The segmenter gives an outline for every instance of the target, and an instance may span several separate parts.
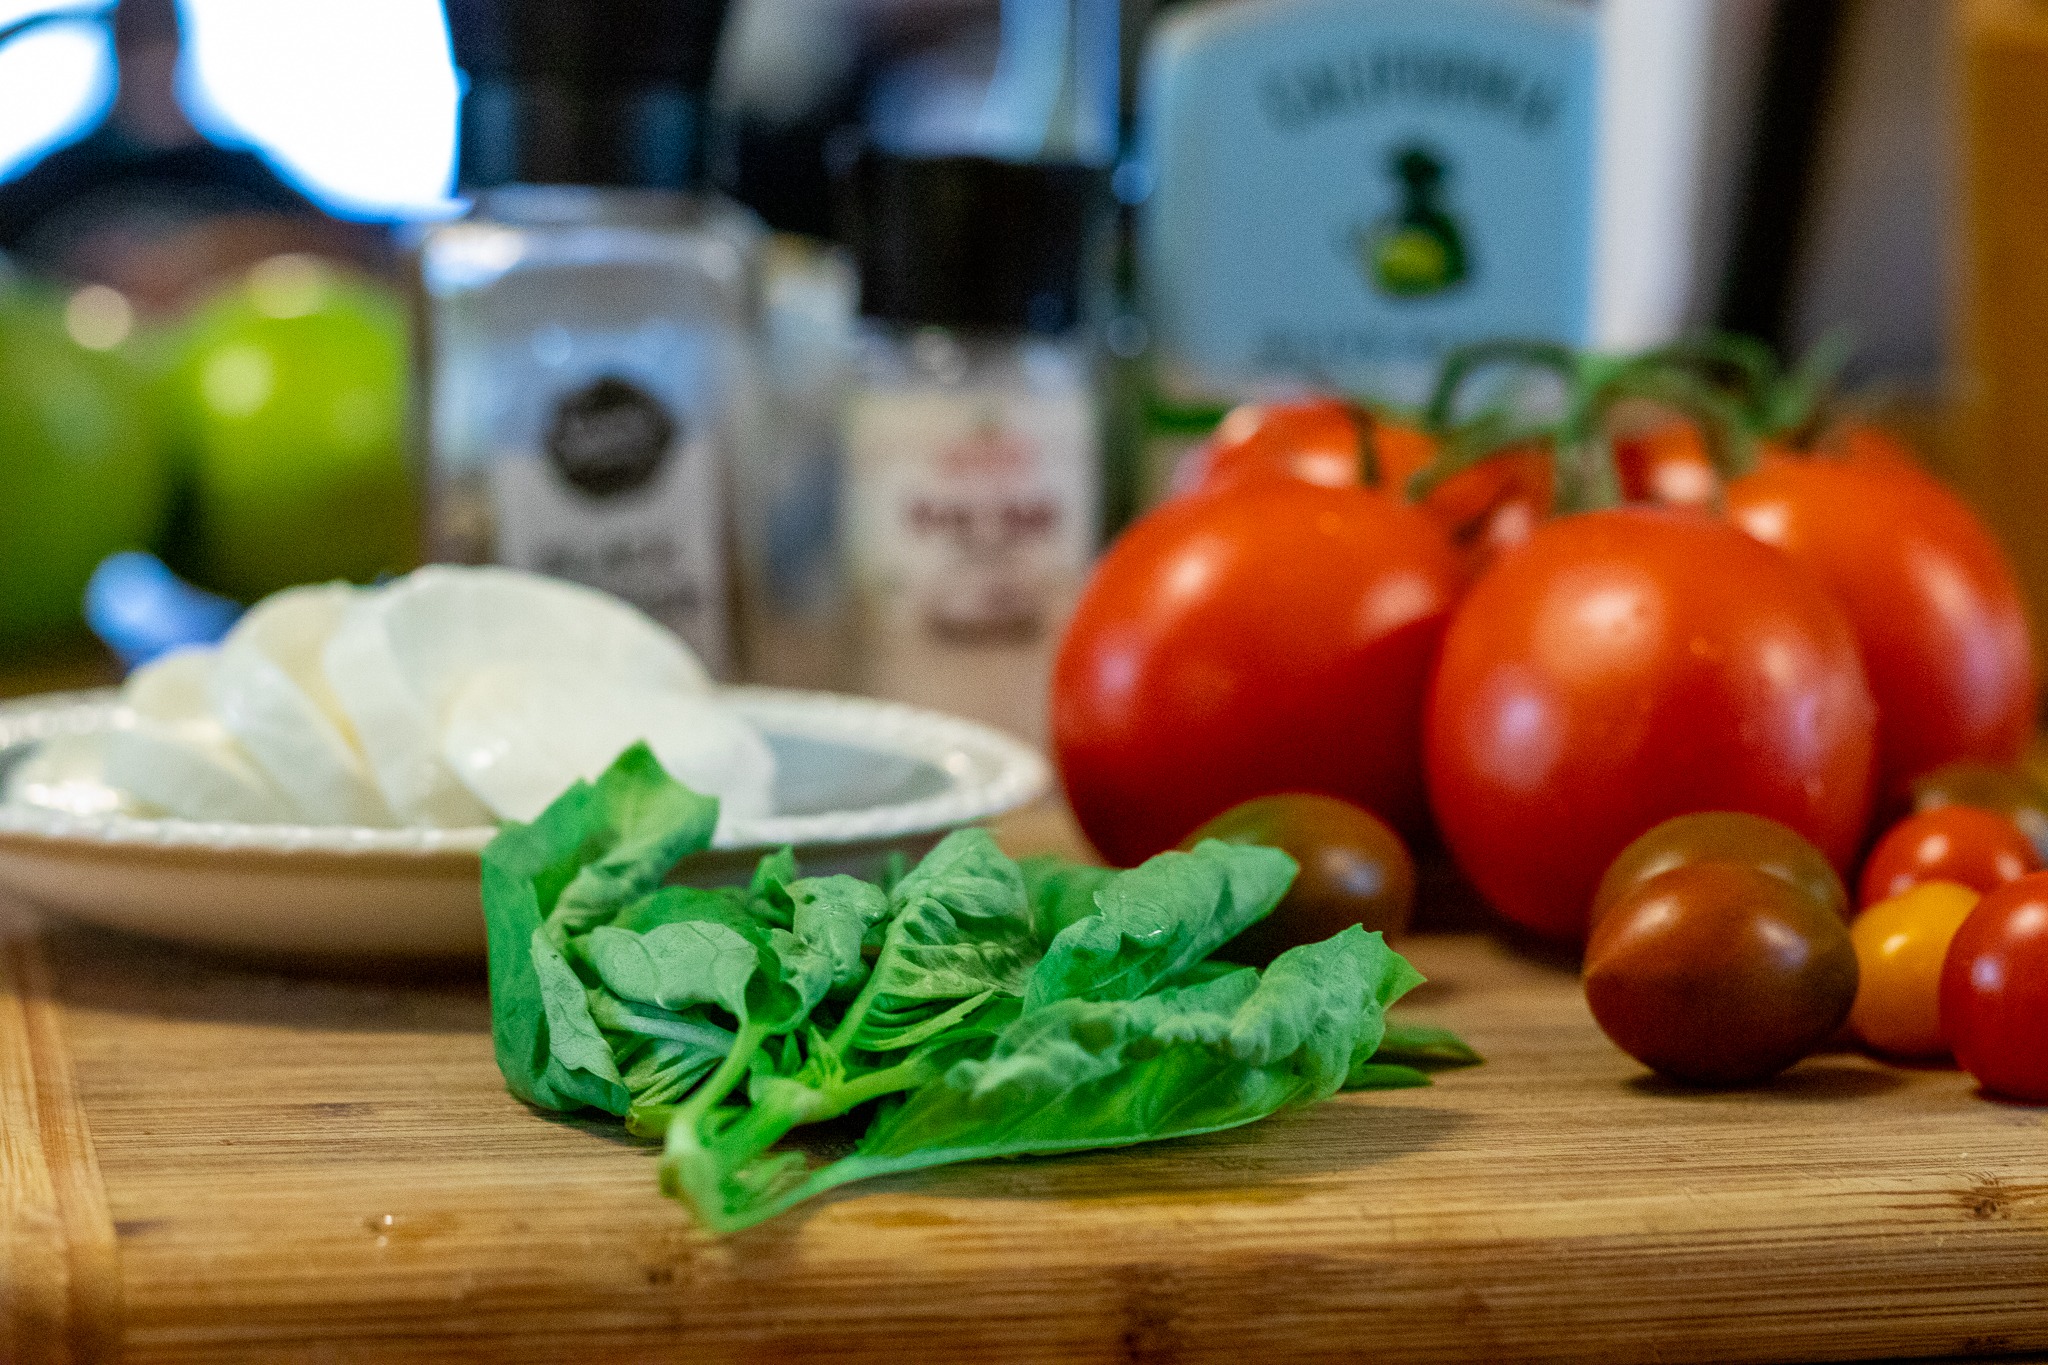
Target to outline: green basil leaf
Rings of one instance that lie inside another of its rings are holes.
[[[509,1089],[522,1099],[548,1109],[571,1110],[592,1106],[616,1111],[624,1090],[609,1056],[597,1060],[588,1043],[593,1036],[603,1046],[582,999],[584,986],[543,930],[535,882],[508,871],[502,860],[486,856],[482,868],[494,1053]],[[514,851],[529,856],[515,866],[547,868],[545,841],[536,837]]]
[[[596,926],[579,944],[604,986],[621,998],[679,1011],[698,1004],[717,1004],[739,1019],[746,1019],[747,988],[759,965],[759,948],[731,927],[712,921],[676,921],[637,934],[607,925]]]
[[[1484,1060],[1472,1047],[1448,1029],[1391,1020],[1387,1022],[1385,1035],[1371,1060],[1375,1062],[1404,1065],[1424,1071],[1450,1069],[1479,1064]]]
[[[1055,936],[1033,973],[1023,1001],[1027,1012],[1065,999],[1133,1000],[1188,969],[1272,910],[1286,892],[1298,868],[1285,852],[1260,846],[1204,841],[1195,851],[1161,853],[1138,868],[1108,877],[1092,892],[1099,913],[1074,920]]]
[[[765,924],[786,929],[792,926],[793,909],[790,888],[799,878],[798,866],[792,848],[786,847],[764,857],[758,862],[745,895],[745,903],[749,912]]]
[[[546,1107],[569,1110],[590,1105],[622,1116],[631,1103],[609,1046],[590,1014],[583,984],[541,927],[536,927],[531,938],[531,959],[538,982],[546,1025],[545,1036],[549,1056],[532,1099]]]
[[[724,924],[754,941],[766,944],[766,937],[762,923],[749,912],[746,890],[734,887],[704,888],[681,886],[664,886],[633,902],[620,912],[612,922],[615,927],[634,932],[645,932],[667,922],[706,921]]]
[[[643,744],[624,752],[595,784],[576,782],[529,825],[506,824],[482,854],[482,885],[492,1002],[494,1052],[510,1090],[533,1103],[558,1110],[593,1106],[623,1114],[627,1093],[603,1035],[590,1017],[583,979],[562,951],[570,926],[604,919],[653,888],[677,859],[708,844],[718,804],[673,782]]]
[[[1343,1088],[1347,1091],[1425,1087],[1434,1084],[1431,1078],[1425,1071],[1405,1065],[1364,1062],[1352,1066]]]
[[[786,897],[791,907],[793,933],[808,949],[820,955],[830,967],[831,994],[843,998],[854,995],[866,979],[868,969],[862,955],[862,944],[871,929],[887,920],[891,909],[889,897],[877,886],[847,875],[800,880],[787,886]]]
[[[543,921],[557,944],[602,922],[655,889],[680,859],[709,847],[718,814],[718,800],[698,794],[671,779],[643,742],[627,749],[591,787],[594,799],[582,804],[585,822],[581,864]]]
[[[1035,934],[1041,944],[1050,944],[1058,933],[1076,921],[1096,913],[1095,891],[1118,873],[1115,869],[1071,862],[1055,856],[1044,855],[1020,861]]]
[[[729,1033],[724,1034],[724,1046],[714,1046],[709,1039],[721,1032],[706,1024],[704,1036],[691,1039],[664,1037],[635,1037],[616,1050],[622,1079],[630,1095],[633,1110],[674,1103],[722,1060],[733,1038]]]
[[[889,893],[892,916],[871,973],[832,1041],[836,1048],[884,1051],[911,1046],[904,1040],[930,1041],[922,1026],[965,1000],[984,995],[990,1000],[1021,995],[1038,954],[1020,871],[983,829],[965,829],[949,835]]]
[[[663,1168],[667,1188],[687,1199],[707,1224],[722,1231],[759,1221],[821,1191],[862,1178],[959,1161],[1122,1145],[1234,1127],[1334,1092],[1347,1076],[1349,1058],[1366,1038],[1376,1047],[1383,1023],[1381,999],[1414,972],[1380,938],[1355,926],[1329,940],[1288,951],[1262,973],[1247,968],[1127,1001],[1062,1000],[1018,1015],[985,1055],[966,1055],[881,1108],[853,1154],[805,1174],[785,1155],[744,1160],[740,1149],[717,1150],[723,1135],[671,1133]]]

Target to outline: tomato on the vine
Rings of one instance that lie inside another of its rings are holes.
[[[1435,458],[1435,441],[1421,430],[1377,417],[1357,404],[1333,397],[1314,397],[1267,404],[1250,404],[1234,408],[1176,476],[1182,491],[1212,491],[1277,477],[1330,487],[1357,487],[1374,481],[1380,487],[1397,489]]]
[[[1767,458],[1725,490],[1729,517],[1749,534],[1782,550],[1841,604],[1856,632],[1879,713],[1879,788],[1884,800],[1903,803],[1912,780],[1958,758],[2003,763],[2016,759],[2035,730],[2038,686],[2025,606],[2012,566],[1993,536],[1964,504],[1929,475],[1873,458],[1854,460],[1820,456]]]
[[[1896,897],[1918,884],[1935,881],[1953,882],[1984,893],[2042,867],[2033,845],[2012,820],[1989,811],[1961,805],[1949,805],[1912,814],[1888,830],[1869,854],[1860,880],[1859,903],[1865,907]]]
[[[1941,1029],[1957,1061],[1988,1091],[2014,1099],[2048,1103],[2048,871],[2012,881],[1985,895],[1954,934],[1943,965],[1940,987]]]
[[[1439,443],[1430,433],[1330,396],[1234,408],[1175,478],[1180,493],[1213,492],[1281,478],[1328,487],[1376,486],[1402,497],[1411,479],[1438,459]],[[1507,448],[1436,483],[1421,499],[1420,506],[1449,536],[1475,570],[1526,539],[1550,510],[1554,491],[1550,454],[1533,444]]]
[[[1172,846],[1197,825],[1243,799],[1281,791],[1314,791],[1344,797],[1411,831],[1424,820],[1420,724],[1423,695],[1445,624],[1464,582],[1459,562],[1440,529],[1422,513],[1377,490],[1319,487],[1284,478],[1176,499],[1137,522],[1108,550],[1083,593],[1056,659],[1052,695],[1052,744],[1069,801],[1084,832],[1110,861],[1128,865]]]
[[[1869,808],[1874,747],[1874,708],[1848,623],[1829,597],[1779,554],[1703,513],[1626,507],[1548,521],[1515,555],[1502,560],[1468,592],[1447,633],[1427,709],[1425,751],[1432,807],[1457,862],[1501,913],[1534,930],[1563,937],[1582,934],[1601,873],[1630,840],[1669,816],[1700,810],[1744,811],[1778,820],[1817,845],[1838,868],[1848,862],[1860,840]]]
[[[1711,505],[1719,493],[1731,521],[1756,538],[1780,548],[1837,598],[1855,628],[1879,714],[1879,797],[1886,806],[1902,807],[1914,779],[1957,759],[2009,764],[2034,732],[2038,685],[2024,604],[2011,563],[1985,524],[1946,486],[1919,467],[1899,440],[1863,422],[1827,426],[1804,450],[1789,444],[1784,427],[1811,423],[1811,405],[1825,385],[1809,382],[1791,407],[1773,401],[1771,376],[1752,372],[1749,428],[1761,434],[1754,466],[1723,485],[1698,422],[1674,421],[1618,442],[1617,458],[1626,495],[1673,505]]]

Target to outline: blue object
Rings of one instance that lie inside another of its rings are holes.
[[[141,551],[125,551],[108,556],[96,568],[85,589],[84,614],[91,629],[131,670],[179,648],[218,643],[242,613],[242,605],[186,583],[157,557]]]

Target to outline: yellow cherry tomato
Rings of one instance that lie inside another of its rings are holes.
[[[1956,883],[1930,880],[1868,907],[1855,919],[1850,931],[1859,966],[1859,987],[1848,1021],[1865,1044],[1877,1051],[1904,1058],[1936,1057],[1948,1053],[1940,1028],[1939,987],[1943,964],[1951,940],[1979,899],[1979,892]]]

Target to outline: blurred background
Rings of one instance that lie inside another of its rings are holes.
[[[1401,405],[1449,344],[1502,333],[1632,348],[1712,325],[1752,333],[1794,354],[1841,327],[1856,339],[1850,388],[1906,427],[1929,462],[1984,504],[2043,600],[2048,566],[2032,512],[2047,492],[2048,370],[2037,334],[2048,284],[2035,93],[2048,78],[2048,10],[2015,0],[1201,0],[495,0],[0,0],[0,651],[15,678],[89,678],[114,666],[84,622],[128,659],[216,630],[241,604],[291,582],[400,572],[423,557],[514,562],[599,582],[668,619],[727,675],[932,700],[1029,730],[1056,627],[1103,537],[1165,493],[1177,462],[1233,402],[1315,384]]]

